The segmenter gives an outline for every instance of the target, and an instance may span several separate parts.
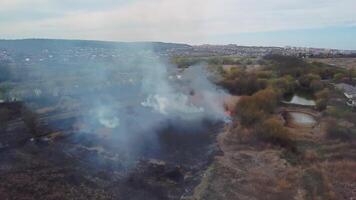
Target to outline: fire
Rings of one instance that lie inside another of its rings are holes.
[[[232,117],[232,115],[231,111],[227,110],[223,113],[227,116],[230,117]]]

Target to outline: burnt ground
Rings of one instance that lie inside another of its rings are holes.
[[[34,137],[28,131],[20,118],[10,120],[7,129],[1,132],[0,165],[0,199],[79,199],[179,199],[183,196],[189,196],[200,180],[203,172],[210,163],[217,152],[216,137],[221,125],[217,123],[207,122],[200,122],[204,125],[196,128],[184,128],[193,126],[184,122],[168,122],[163,126],[159,127],[155,132],[157,139],[155,143],[144,140],[129,145],[141,150],[137,152],[124,152],[110,135],[103,136],[91,133],[78,132],[74,129],[75,115],[58,113],[50,119],[45,116],[41,121],[44,130],[42,136]]]

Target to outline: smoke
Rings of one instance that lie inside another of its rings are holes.
[[[225,93],[223,90],[217,88],[208,78],[208,73],[203,65],[198,65],[192,66],[182,72],[178,71],[175,67],[168,64],[164,64],[160,59],[154,59],[151,64],[141,66],[140,69],[144,74],[142,84],[143,82],[142,88],[147,97],[141,104],[142,106],[151,108],[156,112],[162,114],[166,118],[174,118],[178,117],[184,119],[195,120],[205,118],[216,120],[224,116],[223,104],[222,100]],[[168,72],[168,67],[171,67],[171,73]]]
[[[105,127],[113,129],[119,126],[119,120],[116,116],[115,113],[108,109],[108,107],[99,107],[97,111],[96,112],[95,116],[97,116],[98,120],[99,121],[101,125],[105,126]]]
[[[122,69],[129,69],[127,72],[126,82],[119,87],[114,86],[106,91],[100,96],[96,96],[92,97],[93,102],[90,107],[92,111],[90,116],[85,116],[83,123],[89,125],[91,132],[96,132],[101,126],[111,130],[112,134],[109,142],[120,147],[120,151],[125,153],[126,157],[130,157],[134,161],[138,157],[151,152],[160,152],[159,136],[158,132],[165,127],[168,123],[177,128],[185,126],[186,131],[190,128],[192,131],[202,125],[202,121],[206,120],[217,121],[223,121],[226,117],[224,113],[223,100],[226,94],[209,80],[209,75],[204,64],[192,66],[184,70],[178,70],[178,68],[167,61],[158,57],[151,51],[141,51],[137,50],[132,55],[132,59],[129,63],[125,63],[123,67],[119,66],[109,70],[111,72],[101,72],[96,74],[102,74],[109,76],[122,73]],[[108,78],[102,76],[102,81],[106,82]],[[117,80],[114,77],[114,84]],[[81,130],[84,132],[88,130]]]
[[[166,94],[166,96],[162,96],[158,94],[151,96],[149,96],[145,102],[141,102],[143,106],[150,107],[162,114],[167,115],[195,115],[193,114],[204,112],[204,109],[201,107],[197,107],[192,104],[188,102],[188,98],[186,95],[180,94]]]
[[[135,159],[148,151],[156,152],[160,150],[157,131],[167,123],[179,126],[189,125],[192,129],[197,128],[192,126],[201,126],[203,120],[222,121],[226,118],[223,106],[223,99],[226,94],[209,80],[209,75],[204,64],[192,66],[184,70],[180,70],[165,59],[157,56],[151,47],[143,46],[136,46],[120,52],[121,58],[112,62],[84,60],[66,63],[66,65],[61,61],[60,65],[37,67],[31,73],[31,78],[23,81],[33,83],[33,80],[38,80],[36,84],[27,84],[34,92],[34,96],[28,99],[29,94],[22,98],[32,102],[34,98],[42,104],[48,104],[48,100],[56,102],[56,108],[62,112],[70,111],[76,113],[76,131],[80,134],[92,135],[96,138],[106,138],[106,143],[128,157]],[[32,91],[27,88],[17,88],[17,93],[24,91]],[[57,54],[58,60],[64,59]]]

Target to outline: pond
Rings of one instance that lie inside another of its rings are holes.
[[[310,106],[315,106],[316,104],[314,100],[312,100],[296,95],[294,95],[291,100],[290,103],[293,104],[301,105]]]
[[[316,104],[316,103],[311,96],[307,95],[295,94],[294,95],[289,97],[290,98],[285,98],[287,99],[283,102],[290,104],[306,106],[315,106]]]
[[[312,115],[300,112],[288,112],[288,123],[290,123],[299,126],[311,127],[315,125],[317,122],[315,118]]]

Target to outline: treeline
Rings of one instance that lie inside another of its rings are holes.
[[[234,116],[240,124],[240,129],[248,129],[254,137],[268,142],[282,146],[292,151],[297,152],[295,137],[284,127],[283,121],[274,115],[276,109],[284,96],[292,94],[298,91],[302,91],[310,93],[316,99],[316,109],[321,110],[326,109],[330,93],[328,84],[326,80],[334,79],[335,75],[339,73],[344,73],[344,69],[333,67],[318,63],[306,63],[303,59],[295,57],[276,55],[269,55],[264,58],[263,65],[259,70],[249,70],[245,68],[232,68],[222,73],[222,79],[219,84],[233,94],[241,96],[240,100],[237,104],[235,110],[236,115]]]
[[[347,79],[351,80],[356,77],[356,69],[346,69],[339,67],[331,66],[323,63],[317,62],[309,63],[300,58],[290,56],[274,55],[269,55],[264,58],[268,62],[268,66],[276,72],[280,76],[286,75],[290,75],[298,80],[302,83],[304,87],[308,89],[310,82],[317,79],[322,80],[330,80],[332,79],[336,81],[338,80]]]
[[[185,68],[201,63],[205,63],[209,65],[219,66],[220,67],[223,65],[247,65],[252,64],[252,60],[248,59],[244,59],[235,57],[230,57],[226,56],[228,57],[173,57],[171,60],[172,63],[180,68]]]

